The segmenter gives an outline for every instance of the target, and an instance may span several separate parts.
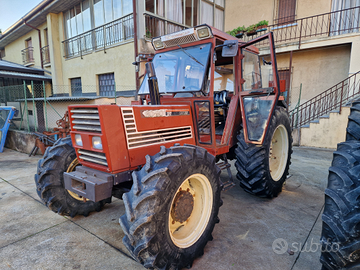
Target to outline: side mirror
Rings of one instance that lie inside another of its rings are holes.
[[[238,40],[226,40],[222,46],[222,57],[235,57],[237,55],[238,47]]]

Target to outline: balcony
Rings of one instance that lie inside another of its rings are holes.
[[[45,46],[41,48],[42,62],[43,66],[50,64],[50,60],[49,45]]]
[[[130,15],[125,16],[106,24],[83,33],[77,36],[68,39],[63,41],[64,46],[65,58],[70,58],[80,56],[90,53],[94,51],[108,48],[124,42],[134,37],[133,14],[128,14]]]
[[[28,47],[26,48],[21,51],[22,55],[23,64],[25,65],[29,65],[34,63],[33,51],[33,47]]]
[[[274,35],[275,46],[282,45],[295,44],[300,48],[301,44],[307,40],[333,37],[335,36],[354,33],[359,33],[360,23],[360,6],[356,7],[322,14],[298,19],[288,24],[277,24],[268,26],[266,32],[262,31],[253,36],[245,36],[241,39],[244,41],[248,41],[265,33],[272,31]]]
[[[161,17],[154,14],[150,14],[146,13],[144,14],[145,18],[145,22],[146,30],[145,37],[149,39],[163,35],[183,30],[184,29],[189,28],[185,26],[176,22],[169,20],[167,20]]]

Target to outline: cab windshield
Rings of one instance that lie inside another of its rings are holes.
[[[157,54],[154,57],[153,62],[158,82],[159,89],[159,93],[195,92],[202,90],[204,81],[204,77],[206,73],[206,69],[208,65],[211,43],[210,43],[184,48],[179,46],[179,49]],[[149,94],[148,83],[148,75],[146,74],[139,90],[139,94]]]

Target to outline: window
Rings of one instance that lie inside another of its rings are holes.
[[[112,98],[115,94],[115,84],[114,73],[107,73],[109,74],[104,74],[98,75],[99,85],[99,95],[102,96],[112,96]]]
[[[196,101],[194,102],[195,108],[195,114],[196,118],[198,135],[198,139],[199,143],[204,144],[212,144],[211,124],[210,103],[209,101]]]
[[[355,1],[349,0],[332,0],[332,12],[330,20],[331,20],[330,31],[330,35],[337,35],[351,33],[355,32],[359,32],[359,23],[360,17],[359,10],[359,0]]]
[[[243,67],[243,76],[244,80],[243,89],[245,91],[261,88],[262,88],[261,74],[260,67],[259,58],[257,54],[244,50],[243,52],[244,56],[242,65]]]
[[[145,7],[146,11],[153,13],[164,18],[178,23],[184,25],[191,27],[200,24],[198,18],[198,1],[196,0],[145,0]],[[224,29],[224,0],[201,0],[201,23],[206,23],[210,25],[220,29]]]
[[[1,49],[0,50],[0,59],[4,58],[5,56],[5,48]]]
[[[153,62],[159,84],[159,93],[166,93],[193,92],[201,91],[205,86],[206,68],[210,57],[211,42],[200,45],[187,47],[182,50],[180,49],[157,54],[154,57]],[[149,75],[145,75],[143,82],[139,90],[139,94],[148,94],[149,90],[147,81]],[[196,61],[188,55],[196,56]]]
[[[233,64],[228,64],[230,65],[216,65],[214,75],[214,91],[216,92],[220,91],[225,90],[233,92],[234,90],[234,85]]]
[[[112,21],[129,14],[132,13],[132,0],[85,0],[79,4],[69,10],[65,12],[64,18],[65,22],[66,34],[67,39],[81,34],[99,26]]]
[[[152,13],[164,18],[164,20],[168,20],[166,32],[159,30],[165,27],[164,21],[162,21],[156,18],[151,18],[153,21],[147,21],[146,24],[147,31],[157,32],[152,34],[152,36],[161,35],[177,31],[182,30],[181,25],[188,27],[192,27],[202,23],[206,23],[223,31],[224,25],[224,0],[149,0],[145,0],[145,8],[148,13]],[[200,4],[200,8],[201,12],[199,12],[199,2]]]
[[[46,27],[44,30],[44,46],[50,45],[48,43],[48,30]]]
[[[71,92],[72,96],[82,96],[82,89],[81,78],[74,78],[70,79],[71,88]]]
[[[35,62],[34,61],[33,52],[32,41],[30,37],[29,39],[25,40],[25,49],[23,50],[22,51],[23,64],[27,64]]]
[[[223,31],[224,27],[224,0],[202,0],[201,3],[201,23],[205,23],[215,27]]]
[[[278,24],[287,24],[291,23],[295,21],[296,1],[297,0],[278,0],[277,17],[278,18],[274,21]]]
[[[290,86],[290,72],[288,68],[280,69],[279,67],[278,72],[280,82],[281,80],[285,80],[286,81],[285,88],[286,93],[289,90]]]
[[[30,37],[29,39],[25,40],[25,47],[28,48],[32,48],[32,41]]]
[[[166,34],[182,30],[186,28],[186,26],[190,27],[196,25],[198,21],[196,16],[197,12],[197,6],[196,2],[199,0],[192,1],[194,0],[145,0],[145,8],[147,12],[146,21],[146,36],[149,38]],[[152,17],[149,13],[155,14],[163,18]],[[165,23],[166,19],[169,22]]]

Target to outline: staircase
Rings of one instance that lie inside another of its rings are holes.
[[[342,109],[345,104],[349,104],[360,96],[360,70],[344,80],[335,85],[311,99],[294,108],[294,109],[289,112],[291,119],[291,124],[293,129],[305,127],[313,121],[317,121],[322,116],[328,115],[332,112],[336,112],[341,114]]]
[[[360,70],[358,72],[309,100],[296,107],[289,112],[291,119],[291,123],[293,131],[293,135],[295,144],[306,146],[330,148],[336,148],[336,144],[344,140],[345,138],[347,122],[347,118],[350,112],[349,106],[351,105],[352,101],[360,97]]]
[[[350,114],[350,106],[343,106],[341,114],[337,111],[330,112],[329,114],[320,117],[319,119],[312,121],[308,124],[298,129],[294,129],[293,132],[294,143],[297,145],[312,147],[329,148],[336,148],[337,144],[345,140],[348,114]]]

